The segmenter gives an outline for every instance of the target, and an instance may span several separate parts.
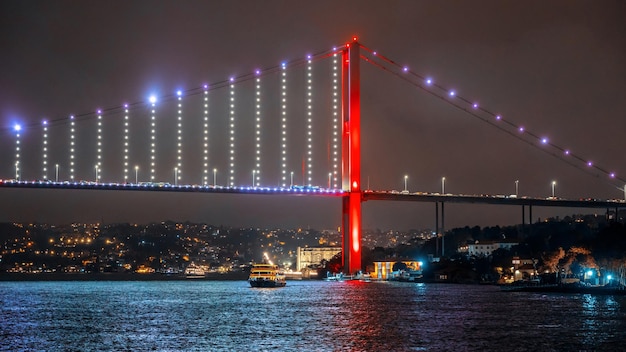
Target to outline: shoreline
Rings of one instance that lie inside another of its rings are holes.
[[[17,281],[181,281],[234,280],[247,280],[249,273],[241,272],[234,272],[230,273],[207,273],[204,278],[188,278],[183,274],[170,274],[152,273],[148,274],[128,273],[0,273],[0,282]]]

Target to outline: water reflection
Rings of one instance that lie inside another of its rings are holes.
[[[280,289],[251,289],[246,282],[124,282],[0,283],[0,335],[5,346],[17,351],[44,350],[167,350],[254,351],[269,350],[292,351],[408,351],[422,350],[443,351],[505,350],[510,351],[541,351],[584,350],[609,351],[626,350],[626,297],[515,293],[502,293],[497,287],[433,284],[299,281]]]

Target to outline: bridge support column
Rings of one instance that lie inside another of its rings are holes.
[[[439,222],[439,206],[438,202],[435,202],[435,241],[436,247],[435,252],[435,256],[439,256]]]
[[[351,43],[346,44],[342,57],[342,146],[342,188],[346,193],[342,201],[342,249],[344,274],[354,274],[362,269],[361,260],[361,240],[362,236],[361,219],[361,203],[362,199],[361,188],[360,111],[360,60],[359,45],[355,36]]]
[[[528,234],[530,238],[532,235],[533,220],[532,209],[532,205],[529,205],[529,232]]]

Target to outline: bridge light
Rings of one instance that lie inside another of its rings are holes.
[[[260,183],[261,155],[261,78],[259,77],[260,71],[256,70],[257,78],[256,76],[255,95],[255,121],[256,119],[255,130],[256,141],[255,148],[256,159],[255,172],[253,178],[253,186],[258,186]]]
[[[475,109],[478,109],[479,106],[478,103],[475,103],[471,106]]]
[[[542,143],[543,144],[547,144],[548,143],[548,139],[544,137],[544,139],[543,137],[541,141]]]
[[[433,80],[431,78],[427,78],[425,81],[428,86],[429,84],[429,86],[433,84]]]
[[[333,181],[332,185],[336,190],[337,186],[337,179],[339,167],[338,166],[338,158],[336,157],[338,154],[338,146],[339,124],[339,105],[338,100],[339,94],[338,65],[337,52],[334,52],[332,58],[332,136],[333,134],[332,143],[332,149],[333,159],[332,163]]]
[[[14,129],[16,132],[16,152],[15,173],[15,179],[20,182],[20,135],[21,127],[18,123],[14,125]]]
[[[312,103],[312,61],[309,54],[306,68],[307,74],[307,82],[308,82],[306,90],[307,92],[307,103],[306,107],[307,113],[307,127],[306,125],[307,133],[307,155],[308,155],[306,164],[307,168],[307,183],[310,187],[312,184],[312,155],[313,151],[312,146],[312,133],[313,129],[312,124],[312,110],[313,112]]]
[[[208,125],[209,121],[208,116],[208,85],[204,84],[204,128],[203,132],[204,136],[203,155],[204,155],[203,184],[206,186],[208,183],[208,148],[209,136]]]
[[[74,115],[70,116],[70,143],[69,154],[70,176],[70,180],[74,181],[74,146],[75,130],[74,128],[75,124],[74,119]]]
[[[456,94],[457,93],[453,90],[452,89],[449,93],[450,98],[451,97],[454,97]]]
[[[499,120],[497,121],[501,120],[501,115],[496,115],[495,119],[496,117],[496,120]]]
[[[406,66],[403,67],[403,72],[408,72],[409,70],[410,69]]]
[[[231,143],[230,148],[230,158],[229,185],[234,188],[235,178],[235,167],[234,163],[235,157],[235,148],[234,144],[235,134],[235,85],[231,83],[234,82],[234,78],[230,78],[230,108],[229,112],[230,120],[230,139]]]
[[[156,97],[151,96],[151,132],[150,155],[150,182],[154,182],[156,178],[156,165],[155,167],[156,159],[156,111],[155,107],[156,101]]]
[[[123,156],[124,156],[123,169],[124,183],[128,183],[128,170],[129,148],[129,142],[130,144],[129,137],[130,139],[129,132],[129,115],[128,104],[124,104],[124,144],[123,142],[124,147]]]
[[[178,114],[177,121],[178,119],[177,142],[177,163],[176,182],[181,181],[182,167],[182,109],[182,91],[178,89],[177,93],[177,97],[178,105],[177,103],[178,111],[177,109]]]
[[[588,161],[587,164],[588,167],[594,166],[593,165],[592,161]]]
[[[97,111],[97,130],[96,149],[97,147],[96,154],[96,166],[100,172],[97,173],[97,176],[101,179],[102,163],[102,112],[99,108]],[[99,182],[99,179],[97,178],[95,182]]]
[[[281,100],[281,160],[281,186],[286,187],[287,172],[286,168],[287,160],[287,83],[286,64],[283,62],[281,65],[282,72],[281,73],[281,88],[280,92]]]
[[[152,95],[149,97],[149,101],[151,104],[155,104],[157,101],[157,100],[156,96]]]
[[[525,128],[522,126],[521,125],[518,129],[519,132],[522,133],[524,132]]]
[[[45,180],[47,179],[47,136],[48,138],[47,132],[48,128],[46,119],[42,122],[43,126],[43,132],[42,153],[42,167],[43,175],[42,179]]]

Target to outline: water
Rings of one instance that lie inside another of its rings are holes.
[[[403,351],[626,351],[626,297],[500,292],[497,287],[432,284],[290,281],[287,287],[276,289],[251,289],[245,281],[156,281],[136,282],[103,281],[99,282],[0,282],[0,350],[7,351]]]

